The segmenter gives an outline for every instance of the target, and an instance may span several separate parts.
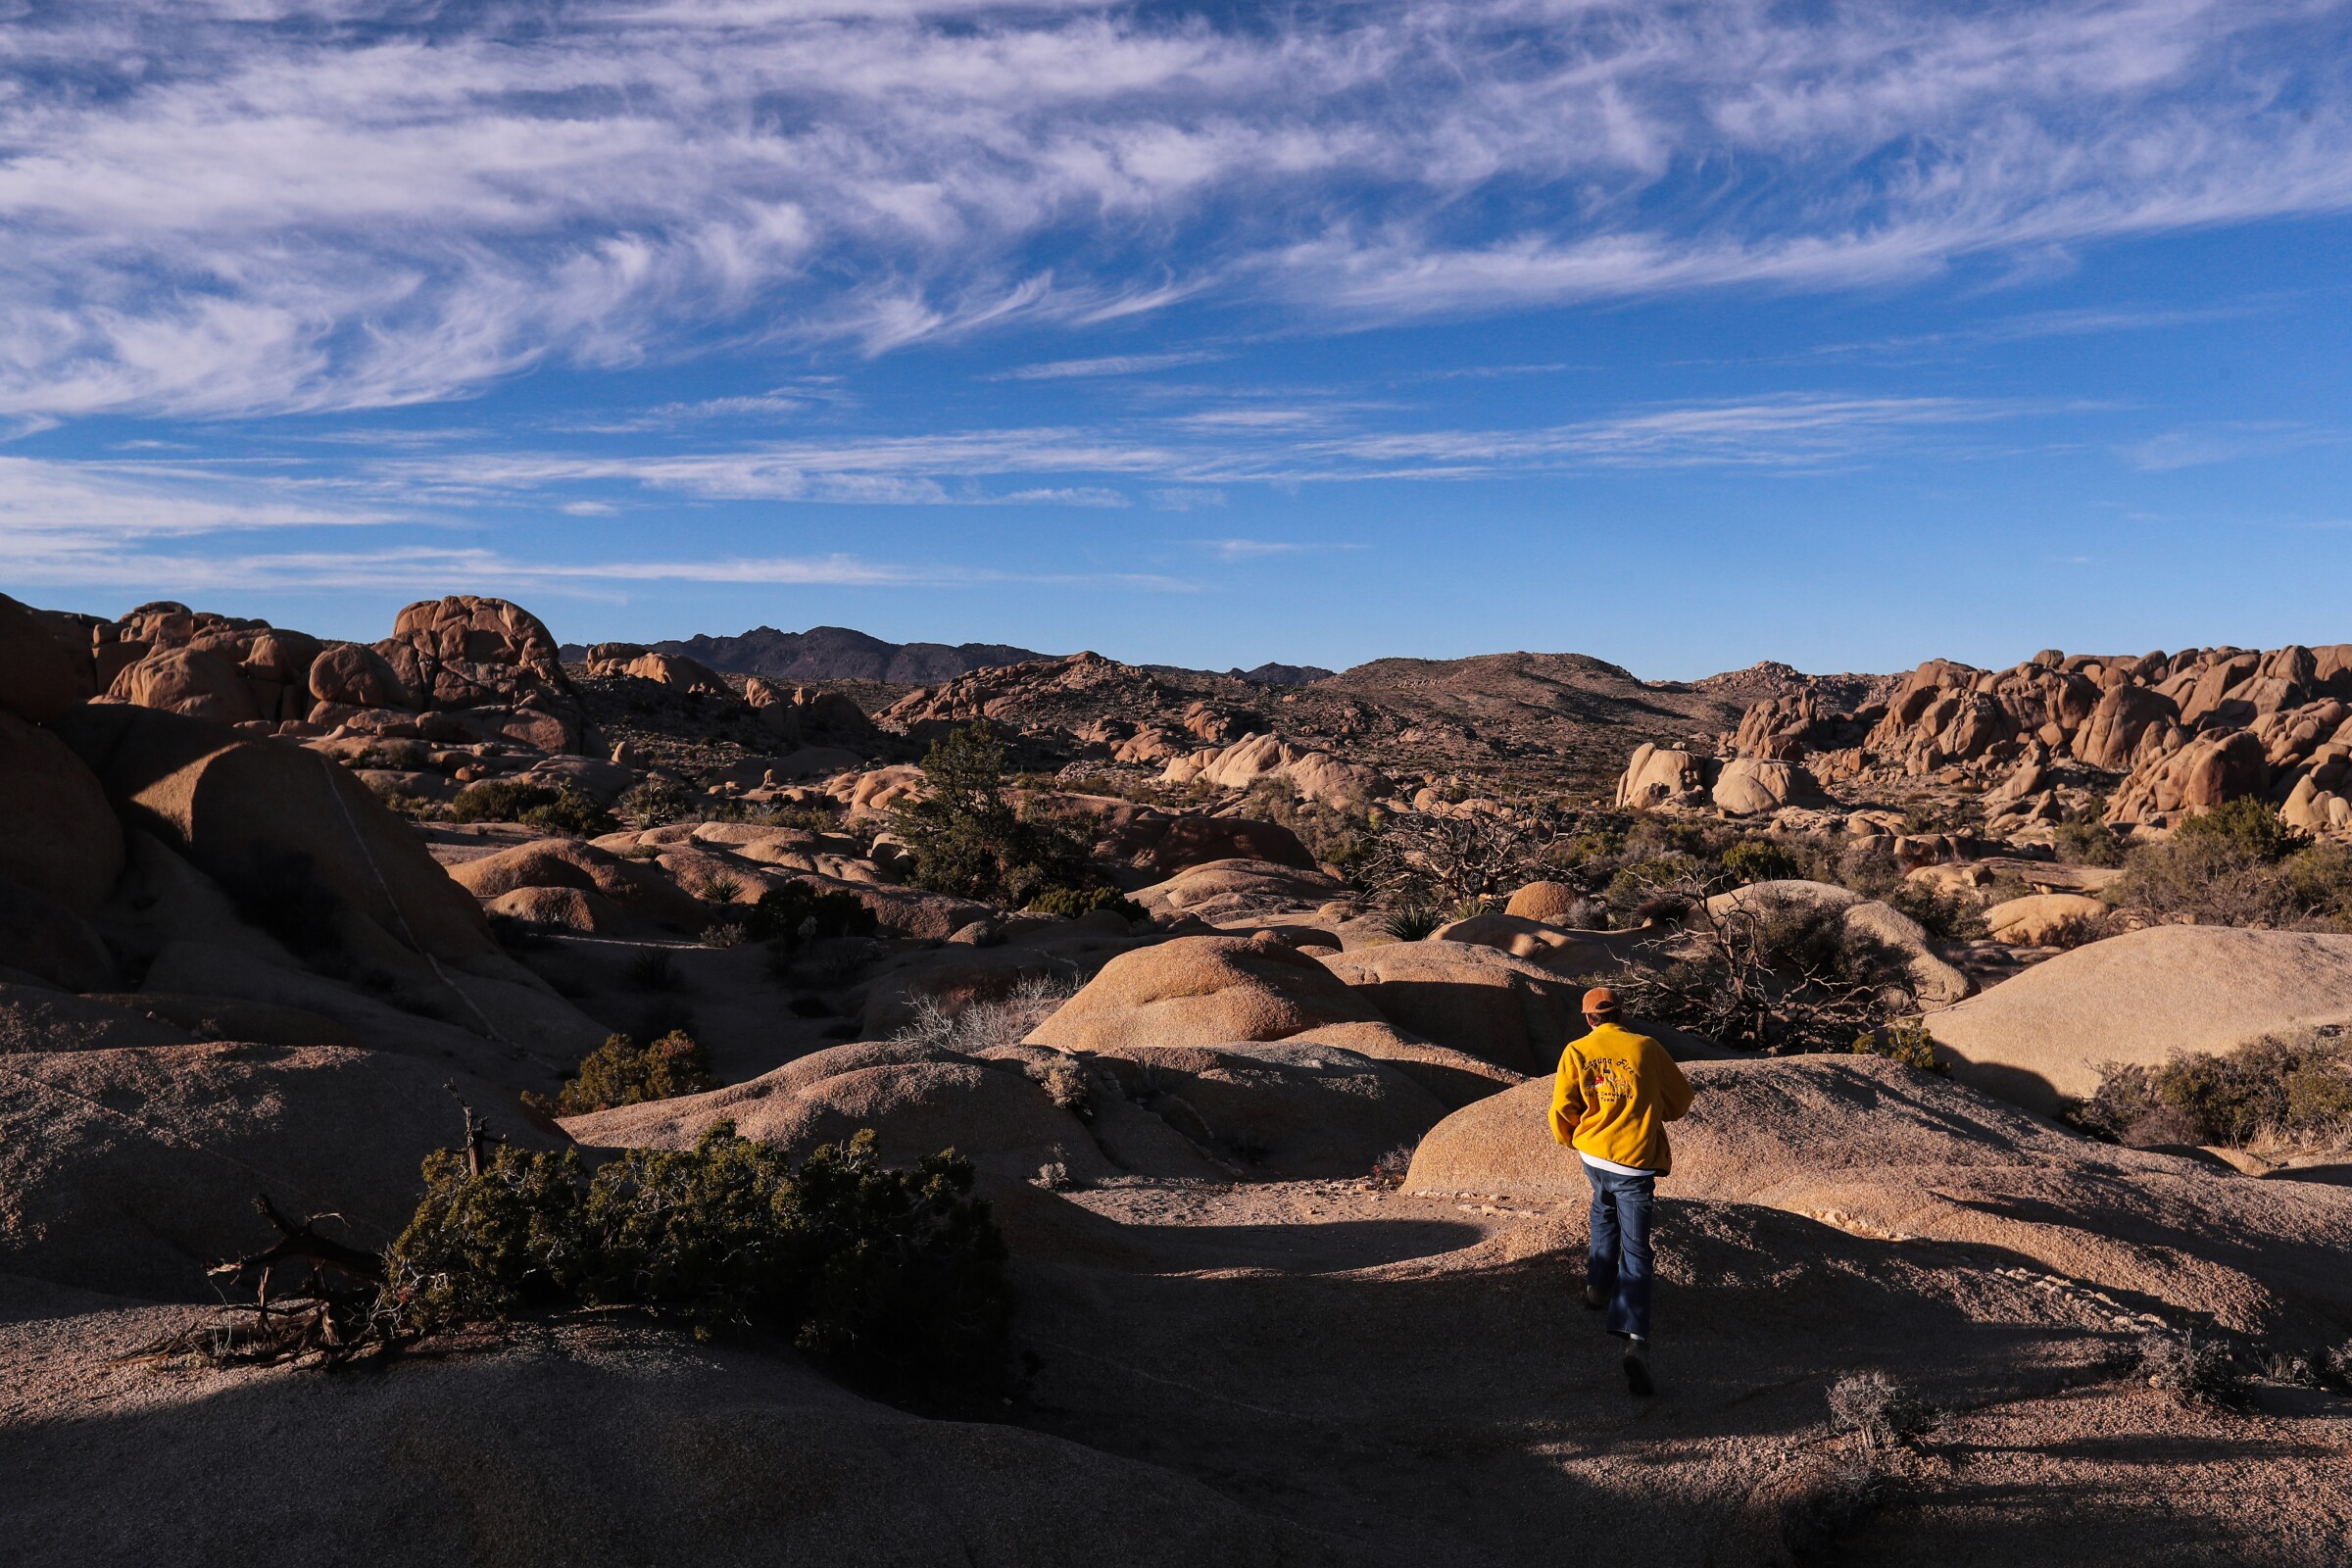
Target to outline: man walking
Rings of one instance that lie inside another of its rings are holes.
[[[1589,1034],[1564,1048],[1548,1117],[1554,1140],[1577,1151],[1592,1189],[1586,1306],[1606,1311],[1605,1330],[1627,1341],[1622,1364],[1631,1390],[1640,1396],[1653,1393],[1648,1354],[1652,1258],[1649,1236],[1655,1180],[1670,1171],[1671,1157],[1665,1123],[1681,1118],[1690,1105],[1691,1088],[1677,1064],[1656,1041],[1620,1026],[1618,999],[1608,987],[1587,990],[1582,1004]]]

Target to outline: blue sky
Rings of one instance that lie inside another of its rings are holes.
[[[533,3],[0,0],[0,586],[29,602],[113,612],[160,596],[335,635],[380,637],[399,604],[445,591],[508,594],[578,641],[840,622],[898,639],[987,640],[1200,665],[1572,649],[1679,678],[1775,657],[1817,671],[2205,644],[2352,641],[2342,589],[2352,521],[2352,5],[2301,0],[1933,5],[1590,4],[1574,0],[1215,7],[925,0],[537,0]]]

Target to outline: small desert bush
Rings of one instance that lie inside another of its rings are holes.
[[[1075,974],[1038,974],[1021,977],[1000,998],[972,1000],[956,1008],[928,992],[912,998],[912,1019],[891,1038],[966,1054],[1021,1043],[1082,989]]]
[[[672,781],[649,778],[630,787],[616,799],[613,809],[620,822],[632,828],[647,829],[688,819],[699,814],[703,804],[697,796]]]
[[[594,798],[574,784],[566,782],[556,787],[552,799],[526,808],[518,818],[523,824],[551,832],[579,837],[592,837],[614,831],[618,824],[612,813]]]
[[[1394,1190],[1401,1188],[1408,1173],[1415,1151],[1414,1145],[1403,1144],[1387,1151],[1375,1160],[1369,1179],[1373,1186]]]
[[[1615,986],[1630,1013],[1733,1046],[1775,1054],[1851,1052],[1858,1037],[1877,1033],[1916,1010],[1901,954],[1843,924],[1842,911],[1792,897],[1751,899],[1720,914],[1709,914],[1693,900],[1695,951],[1656,970],[1633,968],[1581,982]]]
[[[2102,894],[2110,903],[2211,924],[2294,928],[2342,929],[2352,926],[2352,851],[2333,841],[2316,842],[2282,821],[2272,807],[2244,798],[2184,819],[2166,842],[2134,848],[2125,858],[2125,875]]]
[[[1379,826],[1370,808],[1344,809],[1300,799],[1287,781],[1277,775],[1254,781],[1244,794],[1240,815],[1290,829],[1317,862],[1334,867],[1344,876],[1363,865],[1374,850]]]
[[[1131,922],[1145,917],[1145,910],[1114,887],[1104,884],[1083,888],[1056,885],[1048,887],[1031,899],[1026,907],[1032,912],[1074,918],[1106,908]]]
[[[1804,876],[1805,864],[1788,848],[1771,841],[1750,839],[1740,842],[1724,852],[1721,862],[1726,877],[1741,887],[1762,882],[1795,879]]]
[[[684,982],[668,951],[659,948],[641,950],[629,960],[624,972],[626,982],[634,989],[658,993],[673,992],[683,988]]]
[[[719,905],[731,905],[738,901],[745,885],[740,878],[723,872],[710,877],[702,884],[696,895],[702,902]]]
[[[509,780],[493,779],[467,785],[441,810],[444,820],[461,823],[496,821],[519,822],[525,810],[554,803],[556,792],[551,788]]]
[[[816,1150],[796,1167],[780,1150],[737,1136],[731,1123],[716,1123],[689,1150],[631,1149],[588,1174],[575,1150],[538,1153],[501,1145],[474,1170],[466,1155],[444,1150],[426,1159],[424,1200],[386,1254],[388,1305],[409,1332],[425,1332],[553,1307],[630,1304],[677,1312],[706,1332],[734,1325],[774,1328],[809,1351],[892,1380],[993,1381],[1004,1370],[1013,1299],[1003,1244],[985,1202],[971,1198],[971,1166],[949,1152],[925,1158],[913,1172],[882,1168],[869,1131]]]
[[[641,1048],[628,1035],[614,1034],[588,1054],[552,1103],[536,1097],[526,1097],[560,1116],[580,1115],[616,1106],[699,1093],[717,1087],[705,1049],[682,1031],[672,1031]]]
[[[1948,1075],[1948,1065],[1936,1054],[1933,1039],[1923,1022],[1915,1018],[1891,1021],[1883,1027],[1858,1035],[1851,1048],[1853,1054],[1886,1057],[1918,1071]]]
[[[789,956],[810,943],[833,938],[870,936],[879,928],[875,913],[853,894],[819,889],[806,882],[795,881],[768,889],[742,913],[742,922],[750,939],[775,944],[782,955]]]
[[[1389,913],[1383,921],[1383,929],[1398,942],[1416,942],[1426,940],[1439,929],[1451,921],[1448,912],[1433,905],[1409,904]]]
[[[1877,1370],[1840,1377],[1826,1393],[1834,1430],[1858,1436],[1864,1446],[1873,1449],[1911,1442],[1936,1427],[1941,1415],[1907,1386]]]
[[[2130,847],[2126,839],[2101,820],[2063,821],[2053,831],[2053,847],[2060,860],[2073,864],[2106,868],[2121,867]]]
[[[2211,1339],[2200,1341],[2192,1328],[2179,1336],[2167,1333],[2146,1335],[2137,1347],[2135,1371],[2151,1388],[2170,1395],[2175,1400],[2186,1406],[2230,1407],[2244,1402],[2244,1380],[2228,1348]]]
[[[2139,1147],[2180,1143],[2241,1147],[2264,1140],[2299,1146],[2352,1146],[2352,1042],[2337,1034],[2309,1030],[2265,1038],[2227,1054],[2179,1053],[2159,1067],[2106,1064],[2098,1091],[2071,1113],[2076,1123],[2103,1137]]]

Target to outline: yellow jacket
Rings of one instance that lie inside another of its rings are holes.
[[[1663,1174],[1671,1169],[1671,1151],[1664,1123],[1681,1118],[1689,1109],[1693,1092],[1678,1065],[1656,1041],[1607,1022],[1564,1048],[1548,1117],[1554,1141],[1605,1161]]]

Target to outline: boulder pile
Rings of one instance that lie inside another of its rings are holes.
[[[1729,743],[1738,758],[1772,764],[1808,757],[1826,779],[1944,776],[1985,784],[1988,824],[1997,832],[2078,815],[2091,798],[2084,784],[2113,785],[2105,820],[2118,825],[2169,826],[2185,814],[2248,796],[2276,802],[2296,825],[2316,830],[2352,828],[2352,804],[2336,793],[2352,766],[2352,644],[2251,651],[2226,647],[2126,657],[2044,653],[2007,670],[1984,670],[1939,659],[1923,663],[1896,687],[1883,707],[1849,714],[1828,713],[1811,695],[1767,699],[1750,707]],[[1637,756],[1620,788],[1621,803],[1694,804],[1707,777],[1707,760]]]

